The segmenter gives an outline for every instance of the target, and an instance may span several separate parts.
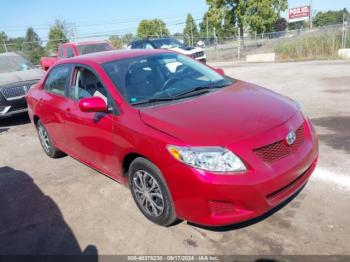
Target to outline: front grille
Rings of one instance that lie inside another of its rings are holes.
[[[198,58],[204,56],[204,52],[202,51],[195,53],[193,55],[194,58]]]
[[[303,124],[302,126],[298,128],[295,132],[296,136],[296,140],[295,141],[292,145],[288,145],[285,140],[281,140],[269,145],[258,148],[254,150],[254,153],[264,161],[267,162],[272,162],[283,158],[295,152],[304,141],[304,129]]]
[[[29,90],[31,86],[32,85],[36,83],[38,81],[28,81],[24,82],[21,82],[14,85],[4,87],[0,89],[0,92],[3,97],[7,100],[11,100],[25,96],[26,94]]]

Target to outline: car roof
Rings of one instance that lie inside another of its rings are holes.
[[[156,54],[166,53],[170,53],[171,51],[156,49],[148,50],[150,49],[124,49],[122,50],[117,50],[101,52],[94,53],[78,56],[71,58],[61,60],[58,64],[71,63],[96,63],[101,64],[117,60],[120,60],[135,57],[142,56],[146,56]]]
[[[108,42],[106,41],[83,41],[81,42],[70,42],[62,44],[63,46],[68,45],[72,45],[76,46],[87,45],[102,44],[107,43],[108,45]]]

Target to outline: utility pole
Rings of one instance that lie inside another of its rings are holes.
[[[161,21],[159,21],[160,35],[161,39],[163,37],[162,30],[162,28]]]
[[[9,52],[8,51],[4,38],[3,40],[3,44],[5,49],[5,52]]]
[[[193,44],[194,39],[193,38],[193,24],[191,21],[190,25],[191,35],[191,39],[190,37],[191,41],[191,46],[195,46]]]
[[[206,20],[206,24],[207,38],[207,45],[209,45],[209,29],[208,16],[207,16]]]
[[[312,18],[313,12],[312,13],[313,8],[312,10],[313,6],[313,2],[314,1],[310,0],[310,32],[313,26],[313,16]]]
[[[345,28],[345,13],[343,13],[343,17],[342,28],[342,49],[344,49],[344,44],[345,40],[344,42]]]

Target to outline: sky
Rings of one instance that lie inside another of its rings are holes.
[[[37,0],[12,0],[10,1],[2,1],[0,6],[1,10],[0,23],[0,31],[4,31],[10,37],[24,36],[25,32],[28,27],[33,27],[42,39],[46,41],[49,28],[55,19],[60,19],[72,24],[75,34],[80,37],[93,36],[100,37],[104,35],[131,33],[135,33],[139,21],[143,19],[152,18],[159,18],[165,21],[171,33],[182,32],[186,15],[191,13],[198,23],[208,8],[205,0],[126,0]],[[345,7],[350,11],[350,0],[313,0],[313,11],[338,10]],[[289,7],[295,7],[309,4],[309,0],[289,0]],[[287,17],[287,12],[283,12],[283,16]]]

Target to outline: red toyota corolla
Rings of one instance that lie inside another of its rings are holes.
[[[303,114],[299,105],[290,99],[258,86],[224,76],[222,70],[211,68],[188,57],[165,50],[130,50],[99,53],[68,59],[55,64],[38,84],[31,88],[27,96],[30,117],[37,130],[42,147],[48,156],[57,157],[65,153],[119,182],[129,185],[133,197],[139,209],[149,220],[164,226],[172,224],[177,218],[205,225],[227,225],[247,220],[261,215],[289,198],[305,185],[316,165],[318,154],[318,142],[316,133],[309,119]]]

